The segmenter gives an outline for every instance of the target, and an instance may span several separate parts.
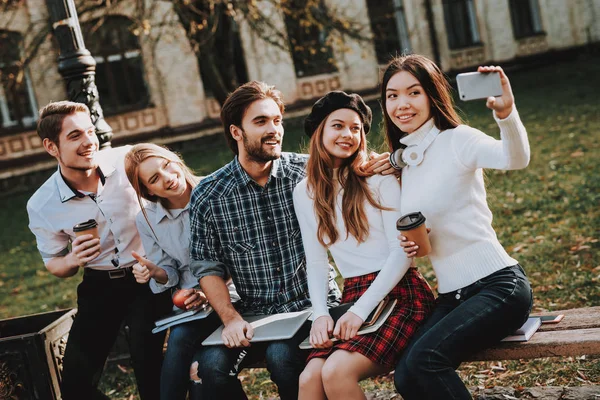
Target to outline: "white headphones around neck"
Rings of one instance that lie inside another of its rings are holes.
[[[390,155],[390,164],[396,169],[400,169],[406,166],[418,166],[423,161],[425,152],[435,139],[440,132],[435,126],[431,130],[420,143],[414,145],[410,145],[401,151],[397,150]]]

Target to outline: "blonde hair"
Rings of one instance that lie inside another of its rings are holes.
[[[348,158],[338,170],[337,177],[333,172],[333,159],[324,147],[323,140],[323,134],[327,117],[318,126],[311,138],[309,146],[310,156],[307,165],[307,184],[309,192],[312,198],[317,219],[317,239],[323,246],[327,247],[335,243],[339,237],[335,222],[336,218],[336,197],[335,180],[339,182],[344,191],[342,199],[342,214],[346,230],[346,240],[350,234],[360,243],[365,241],[369,233],[369,223],[366,217],[364,206],[365,200],[374,207],[381,210],[391,210],[382,206],[376,201],[366,181],[368,174],[363,171],[362,167],[367,159],[367,144],[366,137],[362,123],[359,148],[352,156]]]
[[[141,143],[133,146],[125,156],[125,171],[128,179],[135,191],[143,214],[151,229],[153,230],[146,213],[142,200],[142,198],[154,203],[159,202],[165,207],[168,207],[167,200],[158,196],[150,194],[147,188],[140,178],[139,169],[140,165],[146,160],[153,157],[161,158],[178,164],[182,169],[187,185],[193,188],[199,183],[200,177],[196,176],[190,168],[186,165],[178,154],[164,147],[151,143]]]

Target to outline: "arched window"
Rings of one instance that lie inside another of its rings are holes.
[[[478,25],[476,17],[474,0],[443,0],[444,19],[448,38],[448,42],[450,49],[458,49],[477,45],[481,44]]]
[[[33,126],[36,120],[37,108],[29,75],[26,69],[22,67],[21,53],[23,38],[19,33],[15,32],[0,30],[0,127],[2,131],[6,131],[11,128],[20,129],[29,128]]]
[[[374,42],[377,58],[379,64],[386,64],[393,55],[405,53],[409,53],[411,49],[402,0],[367,0],[368,11]]]
[[[538,0],[510,0],[510,10],[513,29],[514,37],[518,39],[543,33],[540,15]]]
[[[291,51],[297,78],[335,72],[337,71],[333,57],[333,52],[328,40],[329,34],[326,29],[315,24],[308,25],[301,22],[307,19],[307,6],[304,1],[298,0],[291,0],[287,3],[290,9],[290,13],[286,13],[285,18],[286,27]],[[322,0],[319,0],[314,12],[324,9],[325,5]]]
[[[148,91],[144,78],[143,61],[138,37],[133,33],[133,21],[123,16],[110,16],[104,19],[88,22],[82,26],[85,43],[97,63],[96,70],[96,83],[99,92],[101,104],[105,114],[112,114],[148,107],[149,100]]]

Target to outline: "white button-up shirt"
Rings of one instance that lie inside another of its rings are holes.
[[[100,240],[100,255],[88,263],[85,267],[100,270],[112,270],[118,264],[119,268],[133,265],[135,261],[131,254],[132,251],[143,253],[141,241],[134,222],[140,208],[135,191],[129,183],[124,170],[124,157],[131,145],[97,152],[100,179],[96,195],[87,195],[70,187],[60,173],[60,168],[37,190],[27,203],[27,209],[29,216],[29,227],[36,237],[38,249],[45,264],[52,258],[68,255],[70,248],[70,244],[75,238],[72,226],[93,218],[97,221]]]

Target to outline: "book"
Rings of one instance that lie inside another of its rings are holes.
[[[370,314],[366,321],[357,332],[357,335],[363,335],[377,331],[385,322],[391,314],[397,303],[397,299],[390,300],[386,296],[377,308]],[[339,306],[330,308],[329,312],[334,320],[334,325],[340,317],[354,304],[352,303],[347,303]],[[299,345],[300,349],[311,349],[312,347],[310,343],[310,335]],[[338,341],[340,339],[335,338],[331,338],[332,342]],[[382,303],[384,307],[380,307]]]
[[[156,326],[152,331],[152,333],[157,333],[167,329],[172,326],[173,326],[191,321],[206,318],[213,310],[211,306],[207,305],[204,307],[192,310],[179,310],[175,311],[168,315],[154,322]]]
[[[503,342],[524,341],[528,341],[541,325],[541,319],[538,317],[529,317],[527,321],[518,329],[512,334],[501,340]]]

